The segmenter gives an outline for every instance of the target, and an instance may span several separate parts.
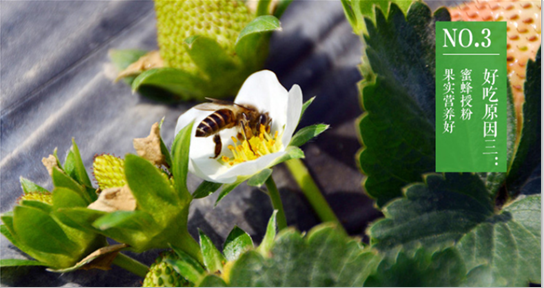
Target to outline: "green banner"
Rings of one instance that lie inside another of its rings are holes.
[[[507,167],[507,57],[506,22],[436,22],[436,172],[507,172]]]

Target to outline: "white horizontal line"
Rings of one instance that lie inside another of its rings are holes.
[[[495,148],[495,146],[486,146],[486,148]]]
[[[474,56],[472,55],[481,56],[493,56],[500,55],[500,53],[445,53],[442,55],[469,55]]]
[[[483,154],[498,154],[498,152],[483,152]]]
[[[484,140],[487,142],[495,142],[497,140]]]

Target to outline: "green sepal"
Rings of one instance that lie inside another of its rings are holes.
[[[280,0],[278,1],[277,2],[276,7],[273,13],[273,14],[276,18],[281,19],[281,17],[293,0]]]
[[[240,176],[232,183],[222,185],[221,191],[216,201],[215,202],[214,207],[217,206],[220,201],[225,197],[233,190],[238,186],[249,178],[249,177]]]
[[[316,125],[307,126],[296,132],[295,134],[292,138],[290,144],[289,142],[289,146],[294,146],[299,147],[303,145],[310,140],[316,137],[327,130],[330,126],[325,124],[314,124]]]
[[[266,257],[268,256],[273,246],[276,237],[277,229],[276,219],[278,211],[279,210],[274,210],[274,211],[268,222],[266,232],[260,245],[258,246],[257,251]]]
[[[111,60],[115,67],[118,71],[122,71],[126,69],[129,65],[135,62],[145,55],[148,51],[144,50],[134,49],[129,49],[123,50],[111,49],[108,54]],[[131,77],[125,77],[124,80],[127,84],[131,85],[136,76]]]
[[[21,188],[25,194],[30,193],[45,193],[49,192],[48,190],[23,177],[21,175],[20,180]]]
[[[187,184],[187,176],[189,169],[189,150],[191,138],[191,133],[194,123],[191,123],[178,132],[173,142],[172,149],[173,165],[171,170],[174,178],[174,184],[177,194],[179,198],[182,202],[187,203],[191,200],[192,197],[188,189]]]
[[[147,212],[160,222],[170,217],[169,213],[176,213],[179,207],[178,205],[182,204],[176,195],[172,186],[166,175],[159,169],[149,161],[141,157],[135,155],[127,154],[125,158],[125,174],[128,185],[137,203],[139,210]]]
[[[221,80],[233,82],[233,79],[220,79],[227,74],[240,69],[239,64],[235,62],[233,57],[229,56],[223,48],[214,40],[210,38],[196,35],[190,37],[185,40],[185,48],[192,60],[199,68],[203,72],[211,79],[219,81]],[[214,85],[216,83],[210,83]]]
[[[193,284],[197,284],[201,282],[206,272],[199,262],[185,252],[177,248],[172,247],[179,259],[175,259],[169,258],[165,260],[168,263],[173,266],[176,271]]]
[[[79,193],[73,190],[66,188],[58,187],[53,190],[52,195],[53,206],[55,210],[60,208],[81,207],[85,207],[89,204],[83,199]]]
[[[257,187],[261,187],[270,176],[272,173],[272,169],[268,169],[268,168],[262,170],[248,179],[247,184],[248,186]]]
[[[192,196],[194,199],[198,199],[206,197],[212,194],[220,188],[223,184],[221,183],[217,183],[213,182],[203,181],[197,188],[193,193]]]
[[[82,196],[88,204],[94,201],[89,194],[85,188],[83,187],[73,179],[57,168],[53,168],[52,179],[54,186],[61,188],[66,188],[72,190],[76,192]]]
[[[235,48],[236,53],[241,59],[244,64],[249,69],[254,71],[262,67],[267,56],[269,47],[268,46],[271,32],[281,30],[280,22],[276,17],[269,15],[263,15],[265,16],[260,16],[252,20],[240,33],[236,41]]]
[[[72,146],[67,154],[66,160],[63,167],[65,172],[66,173],[75,180],[81,185],[85,187],[92,188],[92,184],[89,177],[87,173],[80,154],[79,149],[73,137],[72,140]],[[93,201],[97,199],[94,197]]]
[[[164,155],[166,164],[169,166],[167,167],[172,167],[172,158],[169,150],[163,140],[161,135],[160,139],[160,143],[161,153]],[[159,123],[159,131],[162,131],[162,125],[164,121],[165,118],[163,117]]]
[[[39,209],[27,206],[16,206],[13,211],[14,212],[13,221],[14,229],[18,239],[22,243],[26,246],[31,247],[41,252],[48,253],[70,255],[72,251],[77,249],[76,243],[69,239],[65,232],[47,213]]]
[[[226,262],[226,260],[222,253],[217,249],[211,240],[204,232],[199,229],[200,243],[202,253],[205,266],[210,273],[216,273],[217,271],[222,272],[223,270],[223,266]]]
[[[198,285],[198,287],[228,287],[224,280],[216,275],[210,274],[211,275],[206,275],[200,282]]]
[[[40,201],[32,200],[24,200],[20,201],[19,205],[22,206],[30,207],[38,209],[44,212],[45,213],[49,214],[52,212],[53,208],[52,206],[46,203],[44,203]]]
[[[85,207],[74,207],[72,208],[60,208],[54,212],[54,216],[66,225],[75,229],[82,230],[89,232],[101,232],[97,229],[91,224],[101,217],[107,214],[107,212],[84,208]]]
[[[309,106],[312,104],[316,97],[317,96],[315,96],[311,98],[305,102],[303,104],[301,111],[301,115],[299,121],[300,123],[300,121],[304,115]]]
[[[257,16],[268,15],[269,13],[270,6],[271,0],[260,0],[262,1],[258,1],[256,12],[256,14]]]
[[[274,161],[270,166],[271,167],[275,166],[286,161],[293,159],[300,159],[305,158],[305,154],[304,153],[300,148],[293,146],[289,146],[286,150],[287,153],[280,157],[275,160]]]
[[[132,83],[132,90],[140,92],[145,88],[156,89],[158,88],[177,96],[171,96],[166,98],[159,95],[151,98],[169,103],[177,102],[181,100],[198,99],[203,99],[208,96],[203,94],[202,87],[206,87],[207,83],[202,79],[178,68],[157,68],[148,70],[138,75]],[[144,95],[149,97],[148,93],[143,93]]]
[[[233,261],[237,259],[241,254],[254,248],[254,244],[252,239],[249,234],[243,230],[236,226],[231,230],[224,243],[223,252],[227,261]]]

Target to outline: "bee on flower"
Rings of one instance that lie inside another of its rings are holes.
[[[290,149],[290,143],[301,116],[303,104],[302,99],[302,92],[299,86],[294,84],[289,92],[281,85],[273,72],[265,70],[253,74],[245,81],[233,103],[218,101],[197,105],[179,117],[176,128],[176,133],[194,121],[189,155],[190,159],[189,169],[194,174],[207,181],[219,183],[233,183],[240,177],[249,177],[265,169],[278,164],[278,160],[287,154]]]

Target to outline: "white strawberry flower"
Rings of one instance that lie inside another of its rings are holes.
[[[289,146],[303,110],[303,98],[301,88],[294,84],[289,92],[282,86],[273,72],[265,70],[254,73],[246,79],[233,103],[242,105],[252,105],[261,112],[267,112],[272,120],[270,132],[260,128],[260,133],[242,141],[235,139],[241,129],[237,126],[219,132],[222,143],[222,151],[218,158],[214,159],[215,144],[212,136],[206,137],[195,137],[198,124],[213,112],[192,108],[179,117],[176,128],[176,134],[185,127],[194,121],[189,154],[189,169],[192,173],[209,182],[222,183],[232,183],[242,179],[247,179],[265,169],[292,158],[300,158],[304,156],[301,150],[294,146]]]

